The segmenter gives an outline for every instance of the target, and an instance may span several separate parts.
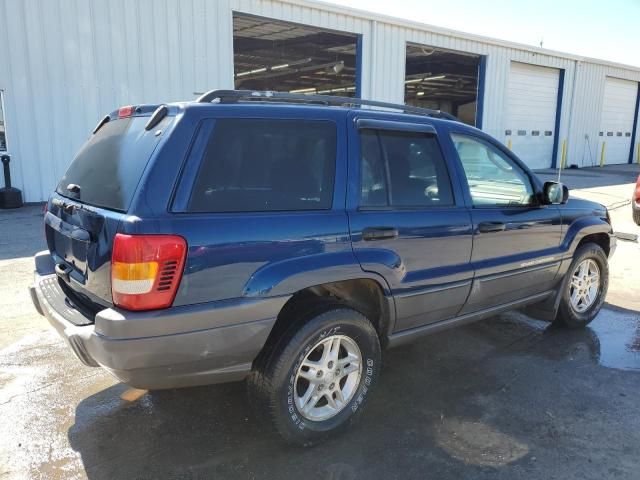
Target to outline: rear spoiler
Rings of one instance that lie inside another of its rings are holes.
[[[145,126],[145,130],[149,131],[162,121],[163,118],[168,114],[169,110],[165,104],[158,106],[153,105],[133,106],[124,106],[104,117],[100,121],[93,130],[91,134],[95,134],[114,117],[119,119],[132,117],[135,114],[140,114],[143,116],[148,113],[153,112],[149,120]]]

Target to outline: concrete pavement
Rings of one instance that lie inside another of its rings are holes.
[[[629,203],[631,196],[631,190],[627,189],[627,185],[635,183],[640,171],[640,164],[623,164],[621,165],[611,165],[603,167],[596,167],[577,169],[565,169],[560,172],[556,169],[537,170],[536,174],[545,181],[555,181],[559,179],[569,187],[573,195],[599,202],[611,209],[622,207]]]

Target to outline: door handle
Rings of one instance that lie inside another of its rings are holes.
[[[370,241],[386,239],[393,239],[398,237],[398,232],[397,228],[393,227],[369,227],[362,230],[362,237],[364,241]]]
[[[478,226],[479,232],[483,233],[496,232],[504,231],[506,227],[504,222],[481,222]]]

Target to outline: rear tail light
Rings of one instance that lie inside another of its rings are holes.
[[[166,308],[172,305],[182,276],[187,248],[186,242],[182,237],[173,235],[136,235],[116,234],[113,248],[111,269],[112,291],[113,302],[116,306],[130,310],[146,310]]]

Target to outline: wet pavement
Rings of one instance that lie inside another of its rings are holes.
[[[590,328],[580,331],[560,330],[515,312],[428,338],[420,343],[388,352],[379,387],[359,425],[332,441],[313,449],[286,448],[263,430],[247,404],[243,383],[150,393],[129,389],[100,370],[81,366],[52,332],[34,333],[0,352],[0,426],[1,478],[282,478],[286,477],[346,479],[367,478],[637,478],[640,449],[640,412],[637,399],[640,392],[640,314],[607,307]]]
[[[640,287],[640,245],[622,241],[611,263],[611,284],[606,306],[590,327],[576,332],[559,329],[516,312],[434,335],[412,345],[387,351],[378,388],[359,424],[334,440],[312,449],[287,448],[261,426],[248,405],[243,383],[154,392],[129,389],[101,370],[82,366],[30,304],[25,290],[31,279],[30,255],[42,245],[37,207],[31,207],[12,219],[0,211],[0,273],[0,479],[234,478],[326,478],[336,480],[384,478],[457,479],[466,478],[535,479],[638,479],[640,474]],[[630,214],[621,209],[612,212],[614,224],[633,229],[626,219]],[[21,232],[19,246],[11,238]],[[11,251],[4,250],[3,241],[12,244]]]

